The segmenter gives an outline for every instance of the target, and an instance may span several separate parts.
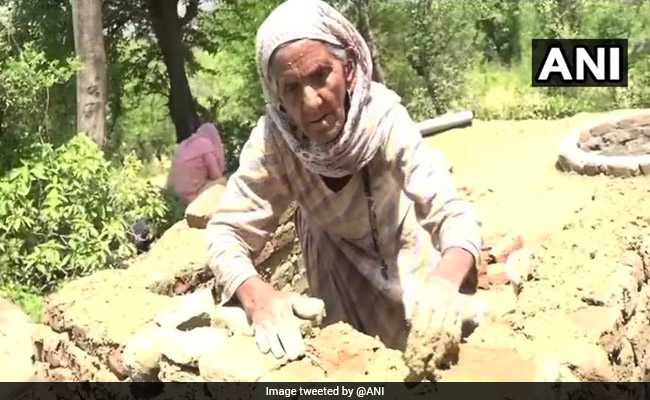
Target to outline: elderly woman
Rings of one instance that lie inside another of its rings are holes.
[[[198,195],[210,182],[223,178],[225,166],[224,148],[218,130],[213,123],[204,123],[191,136],[180,143],[175,153],[167,183],[167,188],[177,194],[185,206],[192,202]]]
[[[302,338],[293,317],[291,298],[260,279],[251,261],[277,226],[279,217],[293,199],[298,203],[296,226],[305,263],[310,295],[323,299],[327,314],[325,324],[343,320],[368,335],[378,335],[387,346],[403,349],[410,332],[441,334],[458,328],[452,300],[462,284],[474,275],[481,244],[479,225],[468,204],[457,196],[445,159],[422,142],[421,134],[394,92],[371,80],[372,68],[368,46],[348,20],[324,2],[308,0],[289,0],[276,8],[258,30],[256,43],[258,68],[267,102],[266,114],[258,122],[241,153],[240,167],[229,181],[218,211],[208,226],[210,264],[223,291],[224,302],[236,294],[254,325],[259,350],[294,359],[303,352]]]

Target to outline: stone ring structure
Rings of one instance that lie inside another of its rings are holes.
[[[573,171],[580,174],[592,176],[602,174],[619,177],[626,177],[642,175],[650,175],[650,113],[640,114],[641,115],[620,117],[606,121],[595,122],[574,130],[562,141],[558,158],[556,165],[558,169],[568,172]]]

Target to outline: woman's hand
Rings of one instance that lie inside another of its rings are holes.
[[[416,294],[414,307],[410,319],[410,328],[404,354],[405,361],[411,372],[410,380],[420,380],[424,378],[436,379],[435,373],[437,369],[456,361],[458,356],[461,333],[462,313],[460,308],[459,297],[456,286],[447,280],[432,275],[427,281],[422,283]]]
[[[272,352],[275,357],[280,358],[286,355],[289,359],[294,360],[304,354],[305,348],[300,328],[300,321],[293,313],[297,312],[300,317],[309,318],[308,313],[300,313],[299,306],[295,300],[301,297],[277,291],[269,284],[258,277],[254,277],[247,280],[238,288],[236,293],[253,326],[256,340],[259,350],[264,353]],[[321,300],[311,299],[317,301]]]
[[[461,295],[458,288],[475,266],[474,258],[470,252],[461,248],[453,247],[446,250],[436,268],[426,280],[419,286],[410,320],[410,328],[404,356],[411,373],[410,379],[419,380],[425,378],[436,379],[436,370],[457,360],[463,321],[478,324],[487,311],[483,304],[469,296]]]

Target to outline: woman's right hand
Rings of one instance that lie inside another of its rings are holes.
[[[294,313],[291,295],[276,290],[268,283],[264,282],[261,278],[256,276],[248,279],[237,289],[236,293],[254,329],[256,341],[260,351],[264,353],[272,352],[275,357],[280,358],[286,355],[291,361],[304,354],[305,348],[298,320]]]

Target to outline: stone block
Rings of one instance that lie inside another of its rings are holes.
[[[628,118],[622,120],[617,123],[617,127],[621,129],[625,129],[635,127],[645,126],[650,125],[650,115],[640,115]]]
[[[206,381],[221,382],[254,382],[278,369],[283,365],[287,363],[286,357],[277,359],[270,353],[264,354],[259,351],[254,338],[243,336],[232,336],[225,341],[223,345],[201,356],[198,363],[201,377]]]
[[[167,358],[177,364],[198,367],[198,360],[204,354],[214,351],[224,344],[228,335],[226,331],[227,330],[209,327],[203,327],[185,331],[175,331],[166,336],[162,350],[162,354]]]
[[[604,123],[590,129],[589,131],[591,135],[595,137],[604,135],[604,134],[613,130],[616,129],[616,126],[610,123]]]
[[[120,379],[125,379],[128,375],[128,371],[124,365],[123,356],[123,349],[115,348],[110,352],[107,362],[109,370],[116,376]]]
[[[622,315],[620,310],[616,307],[596,306],[587,306],[568,313],[568,318],[573,325],[584,332],[585,338],[589,341],[596,342],[604,334],[608,332],[612,332],[618,329],[622,323]]]
[[[584,380],[593,381],[612,381],[616,380],[606,352],[603,348],[598,345],[575,341],[565,346],[560,350],[559,354],[561,362],[565,364],[579,377]]]
[[[223,328],[235,335],[253,336],[254,332],[252,325],[249,323],[248,318],[245,312],[241,307],[227,306],[216,307],[211,316],[211,325],[218,328]]]
[[[319,365],[325,372],[328,378],[335,380],[381,380],[389,375],[394,380],[404,381],[408,376],[409,371],[403,359],[401,352],[395,350],[387,349],[379,339],[360,333],[347,324],[339,322],[328,326],[322,330],[318,336],[307,342],[307,352],[317,360]]]
[[[628,158],[622,157],[611,158],[608,162],[605,168],[607,175],[619,177],[629,177],[636,176],[640,174],[640,170],[638,161],[633,157]]]
[[[556,168],[561,171],[566,172],[572,171],[571,170],[571,165],[569,161],[565,155],[561,154],[560,154],[556,162]]]
[[[159,365],[162,355],[164,346],[167,341],[167,337],[174,333],[172,330],[154,326],[147,326],[137,333],[129,340],[124,349],[123,356],[124,365],[130,377],[134,381],[144,381],[155,380],[159,371]]]
[[[636,135],[634,131],[626,129],[625,130],[621,129],[618,129],[607,133],[602,136],[605,142],[621,144],[624,144],[632,140],[636,139],[639,135]]]
[[[173,328],[183,330],[189,330],[194,328],[210,326],[210,315],[216,307],[212,294],[211,289],[202,289],[187,295],[177,297],[175,303],[155,317],[155,322],[160,326],[166,328]]]
[[[598,175],[603,172],[604,172],[604,168],[603,168],[599,165],[598,164],[586,163],[583,168],[583,173],[588,176],[594,176]]]
[[[649,157],[645,157],[639,161],[639,168],[642,174],[646,176],[650,176],[650,161]]]
[[[185,211],[185,219],[190,227],[201,229],[205,228],[211,217],[216,211],[226,187],[226,181],[224,177],[223,179],[213,182],[197,196],[197,198],[188,205]]]
[[[201,382],[205,381],[201,377],[197,368],[177,364],[164,357],[160,362],[160,369],[158,375],[158,379],[163,382]]]

